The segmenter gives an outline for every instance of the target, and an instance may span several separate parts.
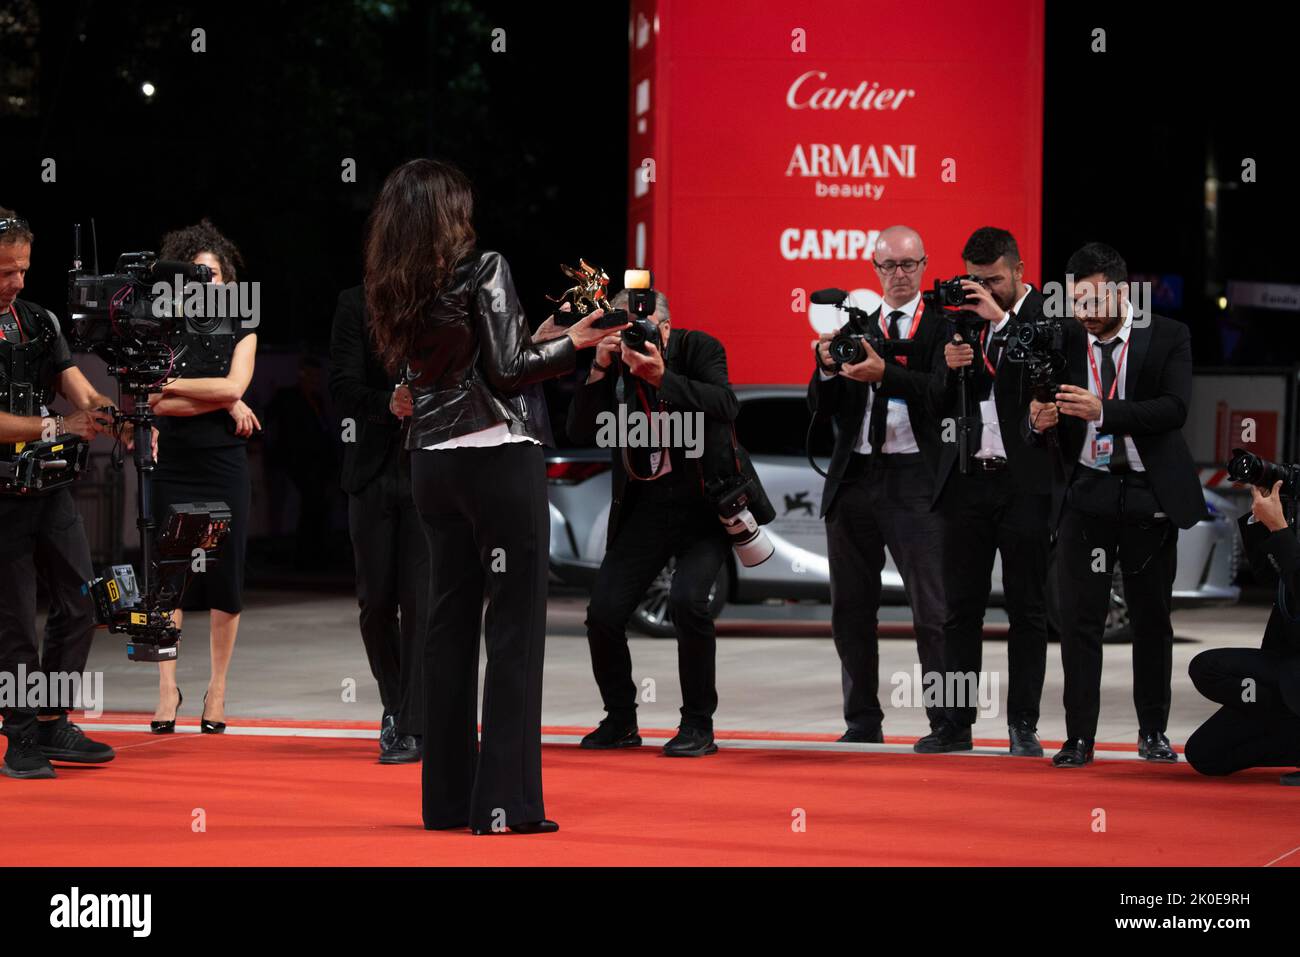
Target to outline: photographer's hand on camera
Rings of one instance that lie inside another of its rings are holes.
[[[839,375],[861,382],[872,383],[880,382],[884,378],[885,368],[884,359],[864,340],[863,347],[867,354],[867,358],[861,362],[844,364],[839,371]]]
[[[1274,483],[1272,489],[1267,491],[1261,491],[1259,487],[1254,485],[1250,486],[1252,500],[1251,511],[1256,521],[1264,525],[1271,531],[1280,531],[1287,528],[1287,522],[1281,499],[1281,488],[1283,483],[1279,481]]]
[[[1042,432],[1056,427],[1059,420],[1059,411],[1056,403],[1042,403],[1032,398],[1029,405],[1029,414],[1030,428],[1035,432]]]
[[[645,345],[647,352],[643,353],[631,348],[622,353],[623,360],[633,375],[658,388],[662,383],[664,372],[664,361],[658,347],[655,343],[647,341]]]
[[[80,410],[62,418],[63,431],[75,434],[87,440],[93,439],[97,435],[105,431],[112,423],[111,414],[102,412],[97,409]]]
[[[621,354],[622,341],[618,333],[611,333],[601,340],[596,347],[596,353],[586,382],[592,383],[597,381],[612,371],[614,363],[618,361]]]
[[[1088,421],[1099,421],[1102,417],[1102,402],[1099,396],[1094,395],[1087,389],[1073,385],[1066,384],[1061,386],[1057,394],[1057,403],[1060,414],[1068,415]]]
[[[959,336],[954,336],[953,340],[944,346],[944,359],[949,370],[956,370],[973,364],[974,350],[970,344],[963,342]]]
[[[999,323],[1007,313],[994,299],[989,289],[979,283],[964,279],[960,282],[969,296],[964,308],[993,323]]]

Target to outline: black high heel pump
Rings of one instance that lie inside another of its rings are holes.
[[[226,729],[226,722],[212,722],[206,719],[206,692],[204,698],[204,713],[201,717],[200,728],[201,733],[206,734],[218,734],[223,733]]]
[[[177,687],[178,699],[175,713],[173,719],[166,721],[151,720],[150,725],[151,733],[158,734],[167,734],[174,733],[175,729],[176,719],[179,715],[180,708],[183,703],[183,692]]]

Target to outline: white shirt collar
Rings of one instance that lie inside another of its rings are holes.
[[[1122,343],[1127,340],[1132,328],[1134,317],[1134,311],[1132,303],[1130,302],[1126,304],[1126,316],[1124,321],[1119,330],[1113,338]],[[1100,340],[1093,333],[1088,333],[1089,347],[1095,346]]]
[[[916,312],[921,298],[921,293],[919,290],[916,295],[907,302],[900,306],[896,307],[892,307],[882,299],[881,306],[881,318],[887,322],[891,313],[897,309],[902,311],[905,315],[900,319],[900,323],[906,321],[910,321]]]
[[[1013,315],[1018,313],[1028,295],[1032,290],[1032,285],[1026,283],[1022,294],[1010,310],[1003,315],[1002,319],[992,326],[992,331],[996,333],[1001,331]]]

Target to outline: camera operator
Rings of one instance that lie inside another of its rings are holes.
[[[0,670],[16,678],[21,667],[29,676],[44,672],[46,688],[60,687],[56,674],[84,673],[95,625],[93,602],[81,589],[94,575],[84,526],[69,488],[63,487],[41,495],[0,497],[0,640]],[[20,444],[72,433],[88,441],[112,423],[110,414],[96,411],[113,403],[97,391],[75,365],[56,317],[46,309],[17,298],[29,269],[34,236],[28,224],[11,211],[0,207],[0,367],[4,385],[0,406],[0,441],[12,455]],[[4,709],[4,732],[8,740],[2,773],[13,778],[54,778],[51,762],[102,763],[114,758],[113,748],[90,739],[67,718],[67,702],[49,701],[38,707],[17,706]],[[26,414],[30,409],[13,410],[13,397],[22,391],[12,377],[18,350],[25,352],[25,369],[41,414]],[[35,629],[38,576],[50,595],[43,649]],[[68,416],[50,416],[45,406],[56,391],[77,410]]]
[[[883,715],[878,698],[878,611],[886,546],[897,563],[910,602],[920,661],[924,672],[942,674],[945,601],[942,568],[942,521],[932,509],[941,430],[935,416],[943,381],[934,372],[947,332],[943,317],[925,312],[920,291],[926,258],[920,235],[906,226],[892,226],[880,232],[872,260],[883,291],[883,305],[869,317],[889,339],[910,339],[914,347],[911,356],[884,359],[868,345],[866,360],[840,367],[832,361],[829,345],[835,334],[821,335],[808,395],[811,411],[830,413],[836,425],[835,445],[821,501],[821,514],[826,522],[831,585],[833,637],[842,663],[846,731],[840,741],[883,742]],[[945,726],[942,708],[926,708],[932,735]]]
[[[337,411],[355,422],[355,439],[344,443],[342,485],[348,496],[349,531],[354,548],[361,636],[383,706],[380,736],[380,763],[408,763],[420,760],[423,731],[423,658],[425,653],[430,566],[429,551],[411,490],[410,452],[402,447],[402,420],[389,408],[398,377],[388,374],[371,341],[363,287],[357,286],[340,293],[331,333],[330,387]],[[401,389],[406,402],[410,401],[409,390]],[[409,416],[410,406],[401,409]]]
[[[1250,767],[1272,767],[1300,764],[1300,619],[1294,611],[1300,606],[1300,548],[1294,527],[1289,526],[1283,511],[1281,480],[1268,491],[1251,484],[1252,508],[1239,522],[1247,557],[1258,578],[1279,588],[1260,648],[1225,648],[1202,651],[1189,663],[1189,673],[1198,691],[1222,707],[1193,733],[1184,747],[1189,765],[1204,775],[1227,775]],[[1300,785],[1300,772],[1283,776],[1283,784]]]
[[[1119,253],[1103,243],[1088,243],[1067,260],[1067,289],[1077,322],[1065,321],[1068,380],[1061,384],[1054,403],[1030,402],[1025,434],[1032,442],[1043,442],[1045,430],[1057,428],[1062,459],[1054,472],[1051,526],[1055,531],[1052,574],[1060,621],[1067,739],[1052,762],[1059,767],[1080,767],[1092,761],[1100,701],[1103,638],[1115,567],[1118,562],[1133,629],[1134,700],[1138,719],[1138,756],[1153,762],[1172,763],[1178,759],[1165,734],[1171,698],[1172,628],[1170,621],[1178,528],[1192,528],[1205,514],[1204,496],[1182,432],[1192,386],[1192,357],[1189,332],[1183,324],[1153,314],[1138,321],[1128,296],[1127,267]]]
[[[580,742],[585,749],[639,747],[636,692],[626,632],[628,618],[671,556],[677,559],[668,603],[678,642],[678,667],[683,700],[679,733],[663,746],[666,756],[695,757],[714,753],[713,716],[717,706],[714,624],[708,609],[708,595],[729,552],[728,536],[703,488],[705,478],[719,473],[731,456],[731,427],[739,406],[728,380],[725,349],[719,341],[702,331],[671,328],[668,298],[656,290],[653,314],[663,348],[648,340],[644,354],[622,343],[619,334],[608,335],[597,347],[589,376],[578,390],[568,413],[567,432],[576,442],[595,443],[597,414],[614,412],[621,402],[635,408],[641,382],[653,387],[659,400],[657,409],[704,413],[704,453],[693,461],[676,445],[664,453],[636,447],[625,450],[635,475],[628,475],[621,448],[613,451],[613,496],[607,534],[608,545],[594,584],[586,621],[593,671],[608,716]],[[627,306],[626,290],[612,300],[615,307]]]
[[[1042,757],[1037,728],[1047,649],[1046,575],[1051,478],[1047,449],[1024,442],[1019,426],[1031,396],[1026,364],[1004,360],[1004,344],[996,338],[1014,318],[1042,318],[1044,296],[1023,280],[1024,267],[1014,236],[1003,228],[983,227],[973,233],[962,251],[966,271],[981,281],[962,283],[975,300],[967,308],[987,321],[976,343],[966,343],[957,334],[944,348],[943,374],[946,384],[943,418],[956,418],[960,412],[958,369],[971,368],[967,386],[981,426],[968,474],[962,473],[958,442],[943,442],[936,483],[938,507],[945,526],[944,576],[949,610],[944,627],[945,659],[949,673],[980,674],[983,625],[995,555],[1001,552],[1003,589],[1010,626],[1008,637],[1009,683],[1007,709],[1010,754]],[[948,702],[948,727],[931,750],[968,750],[976,711],[974,702]]]

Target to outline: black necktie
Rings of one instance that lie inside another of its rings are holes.
[[[886,433],[886,426],[888,401],[880,399],[878,392],[874,396],[869,420],[868,437],[874,455],[882,454]],[[902,310],[895,310],[889,314],[889,338],[894,339],[899,338],[899,322],[905,314]]]
[[[1096,342],[1097,347],[1101,350],[1101,397],[1104,401],[1110,396],[1117,377],[1117,369],[1114,359],[1114,350],[1121,345],[1121,340],[1117,337],[1107,342]],[[1113,443],[1109,467],[1113,471],[1128,471],[1128,465],[1125,436],[1111,434]]]

